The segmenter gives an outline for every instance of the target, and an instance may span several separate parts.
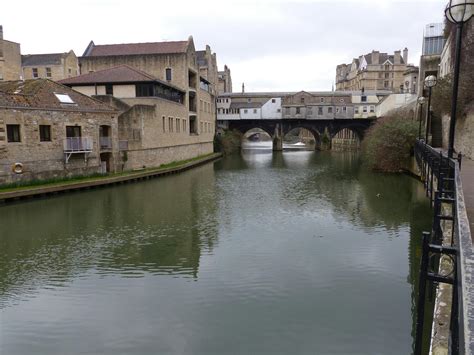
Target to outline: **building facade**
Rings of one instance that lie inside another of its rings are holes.
[[[423,37],[422,54],[420,59],[419,72],[419,81],[418,85],[419,89],[418,95],[423,97],[424,83],[424,79],[430,75],[439,76],[439,71],[442,51],[445,43],[444,34],[444,23],[432,23],[425,26]]]
[[[24,79],[29,79],[44,78],[57,81],[79,75],[79,70],[78,59],[73,50],[64,53],[42,54],[35,54],[23,55],[21,56],[22,66],[22,74]]]
[[[155,142],[143,138],[141,148],[131,144],[129,149],[135,149],[135,153],[128,152],[129,157],[135,154],[135,159],[131,159],[129,164],[155,166],[172,161],[186,159],[213,152],[213,141],[216,123],[215,114],[216,60],[209,47],[199,57],[203,66],[199,66],[192,36],[185,41],[100,45],[91,42],[84,53],[79,59],[81,73],[85,75],[115,68],[125,65],[150,77],[156,81],[182,93],[182,102],[171,101],[159,96],[150,95],[146,98],[140,97],[130,97],[119,90],[126,90],[122,85],[120,89],[113,88],[105,94],[124,101],[131,106],[130,114],[141,114],[150,116],[152,112],[150,108],[139,110],[137,105],[155,106],[153,117],[157,120],[149,131],[142,130],[142,134],[152,136],[160,131],[164,135]],[[166,127],[163,132],[163,123]],[[130,89],[133,94],[135,89]]]
[[[119,157],[117,111],[105,104],[74,91],[67,87],[46,79],[0,82],[0,184],[83,175],[119,171],[121,163]]]
[[[18,80],[21,79],[21,59],[20,44],[18,43],[6,40],[3,37],[3,28],[0,24],[0,81]]]
[[[408,49],[404,48],[402,56],[402,51],[395,51],[393,55],[389,55],[378,51],[372,51],[371,53],[354,58],[351,64],[341,64],[336,67],[336,91],[343,91],[374,90],[389,90],[396,93],[404,91],[404,72],[406,71],[408,58]]]

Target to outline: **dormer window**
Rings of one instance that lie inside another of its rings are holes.
[[[300,102],[303,103],[305,102],[305,98],[303,97],[301,97]]]

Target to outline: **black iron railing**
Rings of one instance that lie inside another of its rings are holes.
[[[415,147],[415,157],[420,170],[426,193],[430,200],[433,207],[433,220],[431,232],[423,232],[422,254],[420,270],[418,302],[417,311],[417,324],[415,344],[415,355],[422,354],[422,350],[424,322],[424,315],[427,287],[431,294],[436,284],[443,283],[452,285],[452,295],[451,318],[449,330],[449,350],[451,354],[465,354],[473,345],[471,341],[471,325],[469,320],[464,316],[467,305],[471,302],[471,295],[466,294],[465,285],[470,282],[472,264],[468,266],[472,253],[472,244],[465,207],[460,176],[460,155],[457,160],[449,158],[440,150],[435,149],[428,145],[422,140],[417,140]],[[439,267],[442,255],[448,260],[451,268],[447,273],[445,267],[442,272]]]

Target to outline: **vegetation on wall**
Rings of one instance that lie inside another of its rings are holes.
[[[380,119],[368,130],[362,143],[362,156],[365,163],[372,169],[385,172],[399,172],[405,169],[408,164],[418,133],[418,121],[411,119],[414,117],[407,115],[407,110],[396,110],[391,112],[385,117]]]
[[[228,155],[240,151],[242,139],[242,133],[236,130],[224,130],[223,133],[215,135],[214,142],[214,152],[222,152],[224,155]]]

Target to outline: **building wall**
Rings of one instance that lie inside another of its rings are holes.
[[[33,69],[36,68],[38,73],[38,78],[43,78],[50,79],[54,81],[62,80],[70,77],[77,76],[79,72],[78,59],[73,51],[71,51],[61,57],[61,63],[54,65],[53,64],[22,66],[22,74],[25,80],[30,79],[36,79],[33,75]],[[51,68],[51,76],[47,76],[47,68]]]
[[[99,125],[106,125],[111,127],[112,146],[111,155],[111,165],[112,171],[116,170],[119,163],[118,154],[118,130],[117,115],[109,112],[105,113],[97,112],[92,113],[65,111],[52,111],[17,109],[8,109],[2,108],[0,112],[0,184],[31,180],[91,174],[100,172]],[[77,126],[81,127],[82,137],[91,137],[93,141],[93,151],[88,156],[86,162],[83,154],[74,154],[66,165],[65,160],[63,146],[66,135],[66,126]],[[20,124],[21,142],[7,142],[7,124]],[[40,142],[39,125],[51,125],[51,142]],[[14,163],[23,163],[23,174],[16,174],[11,170]]]
[[[262,112],[262,118],[265,119],[273,119],[278,118],[276,119],[282,118],[281,99],[282,98],[277,97],[269,99],[261,108]]]
[[[2,49],[3,56],[0,54],[0,80],[17,80],[21,79],[21,62],[20,45],[21,44],[1,39],[0,37],[0,46]]]

